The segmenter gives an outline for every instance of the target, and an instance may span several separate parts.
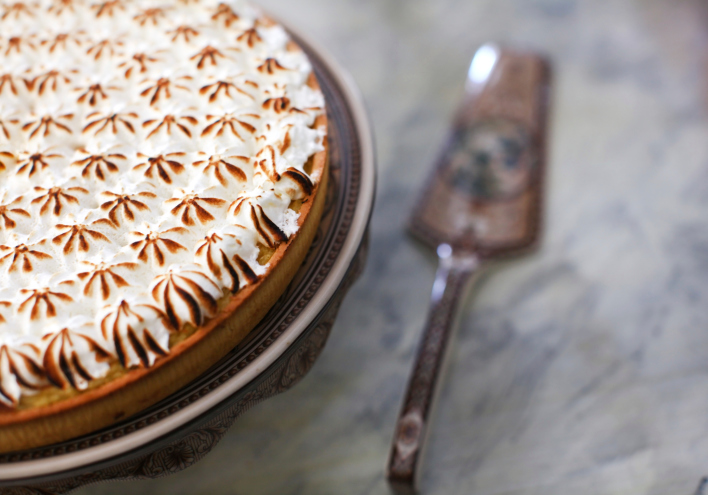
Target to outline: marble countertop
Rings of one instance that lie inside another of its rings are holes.
[[[378,146],[379,184],[368,267],[344,303],[326,349],[310,374],[290,391],[256,407],[243,416],[208,457],[183,473],[159,480],[99,485],[82,489],[77,494],[388,494],[383,475],[392,430],[425,314],[435,267],[434,258],[405,235],[403,225],[417,190],[436,155],[462,91],[465,69],[475,48],[488,40],[541,51],[553,59],[555,71],[545,236],[538,253],[488,270],[466,302],[431,436],[422,484],[424,494],[524,495],[589,494],[692,495],[708,471],[708,58],[708,4],[700,0],[297,0],[262,0],[261,4],[328,47],[359,84],[369,107]]]

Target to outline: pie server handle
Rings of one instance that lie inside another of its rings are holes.
[[[439,263],[432,291],[429,312],[405,394],[402,408],[398,417],[387,467],[387,480],[396,493],[409,494],[416,492],[426,434],[429,424],[440,374],[443,370],[449,342],[455,323],[459,305],[470,286],[470,281],[478,271],[480,265],[479,258],[473,253],[456,254],[448,244],[441,244],[437,249]]]

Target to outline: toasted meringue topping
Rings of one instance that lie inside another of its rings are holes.
[[[81,2],[62,0],[34,0],[0,5],[0,404],[15,408],[23,396],[48,386],[85,389],[91,380],[104,376],[115,361],[125,367],[148,367],[170,352],[170,334],[201,327],[218,312],[220,299],[256,282],[268,269],[257,262],[262,247],[275,248],[298,230],[298,214],[289,205],[310,195],[320,177],[308,175],[305,166],[310,156],[323,149],[324,129],[313,128],[315,119],[324,112],[324,96],[307,84],[312,71],[306,56],[289,39],[285,31],[242,0],[163,3],[152,0]]]

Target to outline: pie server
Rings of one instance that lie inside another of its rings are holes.
[[[409,225],[410,232],[428,246],[436,248],[439,261],[431,296],[430,309],[396,426],[387,468],[387,479],[397,493],[412,493],[416,491],[426,433],[429,428],[431,409],[458,307],[475,276],[488,260],[520,254],[534,247],[539,237],[542,212],[546,133],[550,82],[550,65],[539,55],[502,49],[492,44],[484,44],[474,55],[468,73],[465,96],[442,154],[415,207]]]

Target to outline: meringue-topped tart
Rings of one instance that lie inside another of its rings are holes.
[[[171,2],[139,1],[41,0],[0,5],[0,451],[4,452],[54,443],[95,430],[147,407],[194,379],[241,341],[275,302],[296,272],[315,234],[323,208],[327,169],[325,101],[306,55],[279,26],[245,2],[191,1]]]

